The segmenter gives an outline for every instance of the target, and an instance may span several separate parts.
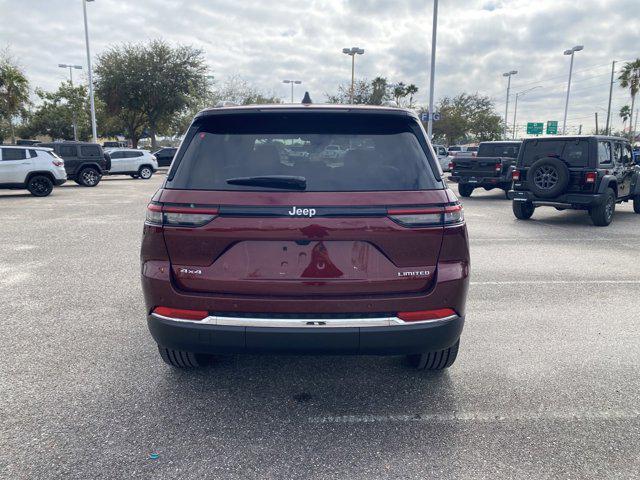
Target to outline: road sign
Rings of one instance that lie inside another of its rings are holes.
[[[558,121],[547,121],[546,134],[552,134],[554,135],[558,133]]]
[[[428,122],[429,120],[429,114],[430,113],[426,112],[421,115],[421,120],[424,122]],[[440,119],[440,113],[438,112],[434,112],[433,115],[433,121],[439,121]]]
[[[528,122],[527,125],[527,134],[534,135],[538,135],[543,133],[544,127],[544,123],[534,122]]]

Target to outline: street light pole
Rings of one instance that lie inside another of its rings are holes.
[[[85,37],[87,57],[88,77],[89,86],[90,104],[91,111],[92,133],[94,143],[98,143],[97,134],[94,94],[91,61],[88,27],[86,6],[86,2],[91,2],[95,0],[82,0],[83,9]]]
[[[504,136],[504,140],[508,138],[507,132],[508,130],[508,112],[509,100],[510,90],[511,76],[519,72],[515,70],[504,73],[503,72],[503,76],[508,78],[508,82],[506,98],[505,117]]]
[[[70,85],[73,89],[73,80],[72,69],[82,69],[82,66],[78,65],[66,64],[59,64],[58,66],[61,68],[68,68],[70,77]],[[77,124],[76,113],[75,108],[72,109],[73,125],[73,130],[74,140],[76,141],[78,140],[77,131]]]
[[[566,133],[566,122],[568,110],[568,106],[570,93],[571,82],[572,76],[572,71],[574,60],[574,56],[575,52],[580,51],[584,48],[582,45],[577,45],[570,49],[564,51],[564,55],[570,55],[571,57],[569,75],[567,89],[565,105],[563,124],[563,130],[562,132],[564,136]]]
[[[430,140],[432,139],[433,115],[434,111],[434,99],[435,77],[436,46],[437,30],[438,0],[434,0],[433,19],[432,34],[431,55],[430,76],[429,99],[429,107],[428,128],[427,132]]]
[[[299,84],[303,83],[299,80],[283,80],[283,83],[286,84],[291,84],[291,102],[293,105],[294,101],[294,84]]]
[[[364,49],[357,47],[353,47],[351,48],[343,48],[342,53],[346,54],[352,57],[351,81],[350,98],[350,103],[353,104],[354,102],[354,94],[355,72],[355,55],[362,55],[365,53]]]
[[[513,120],[513,133],[512,138],[515,139],[516,137],[516,118],[517,114],[518,98],[538,88],[543,88],[540,86],[536,86],[521,92],[517,92],[515,95],[514,117]]]

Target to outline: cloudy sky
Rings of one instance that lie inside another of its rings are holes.
[[[433,0],[97,0],[87,5],[93,56],[115,43],[164,38],[173,43],[191,44],[203,50],[213,75],[220,81],[236,74],[263,90],[288,98],[289,88],[280,81],[285,78],[301,79],[315,101],[324,100],[326,92],[334,92],[339,84],[350,80],[350,59],[341,53],[342,47],[359,46],[367,52],[356,59],[356,77],[371,78],[381,74],[391,82],[415,83],[420,89],[418,101],[427,101],[429,60]],[[594,129],[594,112],[599,112],[601,123],[605,119],[612,59],[621,63],[640,56],[640,4],[635,0],[440,0],[436,72],[436,98],[466,91],[490,95],[503,116],[507,84],[501,73],[514,69],[519,71],[512,81],[513,92],[541,86],[519,98],[518,124],[530,121],[562,120],[569,60],[562,51],[580,43],[585,49],[576,54],[568,126]],[[66,77],[58,62],[86,64],[81,0],[0,0],[0,48],[7,48],[26,71],[33,85],[52,90]],[[613,107],[616,127],[622,126],[617,111],[628,102],[628,93],[614,84]],[[512,122],[513,98],[509,117]]]

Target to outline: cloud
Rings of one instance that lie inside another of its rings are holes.
[[[416,100],[427,103],[432,4],[431,0],[220,0],[190,3],[179,0],[99,0],[87,4],[93,58],[114,43],[143,41],[161,37],[173,43],[190,44],[203,49],[212,73],[221,80],[236,74],[264,90],[288,98],[289,90],[280,80],[294,77],[305,82],[297,91],[299,96],[307,89],[317,101],[350,79],[350,59],[341,53],[342,47],[359,46],[367,51],[356,59],[357,77],[386,76],[390,82],[415,83],[421,89]],[[522,122],[562,119],[569,59],[562,54],[563,50],[581,42],[586,48],[576,56],[569,117],[572,125],[592,128],[594,112],[607,107],[610,61],[635,59],[640,38],[640,18],[628,14],[637,8],[637,0],[536,0],[448,0],[439,4],[436,75],[436,96],[454,95],[463,91],[487,94],[495,100],[499,112],[503,112],[507,87],[502,72],[514,69],[520,71],[512,80],[513,93],[538,85],[542,87],[519,98],[518,115]],[[57,67],[58,63],[86,63],[81,3],[68,0],[0,0],[0,48],[7,45],[26,70],[32,85],[52,89],[67,76],[64,70]],[[627,102],[627,92],[614,87],[614,112]]]

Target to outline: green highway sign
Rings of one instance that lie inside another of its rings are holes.
[[[528,122],[527,125],[527,134],[534,135],[539,135],[543,133],[544,127],[544,123],[532,122]]]
[[[558,133],[558,121],[547,121],[546,133],[548,134],[552,134],[554,135]]]

